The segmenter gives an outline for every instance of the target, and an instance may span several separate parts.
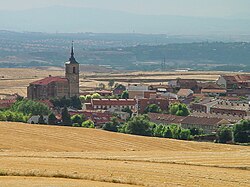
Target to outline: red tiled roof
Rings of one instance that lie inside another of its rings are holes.
[[[5,99],[1,100],[0,101],[0,108],[8,108],[12,106],[16,101],[14,98],[14,100],[10,99],[7,100]]]
[[[148,114],[148,115],[151,121],[154,122],[159,123],[174,124],[180,124],[180,123],[185,117],[178,116],[167,114],[150,113],[148,113]]]
[[[228,92],[224,89],[203,89],[202,88],[201,93],[225,93]]]
[[[177,94],[177,95],[182,97],[186,97],[194,93],[193,92],[191,89],[180,89]]]
[[[136,104],[136,100],[134,99],[92,99],[92,104],[96,106],[96,105],[101,106],[135,106]]]
[[[29,84],[38,85],[45,85],[49,84],[53,82],[68,82],[68,79],[64,77],[46,77],[46,78],[39,80],[35,81]]]
[[[216,118],[200,117],[190,116],[188,116],[184,118],[181,122],[181,124],[194,125],[217,125],[224,119]]]
[[[50,108],[52,108],[54,106],[51,102],[50,100],[39,100],[38,102],[42,103],[46,105]]]

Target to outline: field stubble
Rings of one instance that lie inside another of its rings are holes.
[[[58,178],[62,179],[70,187],[73,181],[75,186],[83,186],[90,183],[102,186],[117,186],[118,184],[144,186],[249,186],[250,176],[250,151],[249,147],[245,147],[229,145],[222,145],[210,143],[200,143],[157,138],[142,137],[106,132],[100,130],[47,126],[37,126],[18,123],[14,123],[0,122],[0,176],[0,186],[11,186],[15,180],[20,182],[35,181],[39,184],[47,177],[52,184],[60,185]]]

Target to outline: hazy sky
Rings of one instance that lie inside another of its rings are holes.
[[[250,0],[6,0],[0,0],[0,10],[19,10],[35,8],[53,6],[59,5],[64,6],[89,7],[101,9],[105,9],[118,10],[136,13],[143,14],[154,14],[177,15],[198,16],[221,17],[226,17],[230,16],[233,17],[250,18]]]

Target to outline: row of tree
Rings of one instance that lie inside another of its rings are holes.
[[[192,138],[192,135],[195,135],[195,130],[185,129],[184,129],[179,126],[174,124],[166,125],[158,125],[154,123],[150,122],[150,121],[147,115],[141,115],[133,117],[124,124],[120,124],[117,118],[112,118],[112,120],[103,126],[103,130],[104,130],[123,133],[136,135],[149,136],[178,139],[184,140],[188,140]]]
[[[48,115],[50,112],[49,108],[44,104],[39,102],[31,101],[33,100],[24,99],[20,99],[16,103],[15,102],[11,108],[6,110],[0,111],[0,121],[4,121],[21,122],[27,122],[30,117],[34,115]]]
[[[239,143],[249,143],[250,141],[250,120],[243,120],[241,121],[233,126],[233,127],[224,126],[220,127],[217,133],[218,139],[219,142],[222,143],[232,142]]]
[[[174,103],[170,105],[169,109],[164,110],[166,111],[162,111],[162,109],[156,104],[152,104],[148,105],[146,109],[145,110],[146,115],[148,113],[167,113],[178,116],[187,116],[191,113],[190,112],[186,105],[181,103]]]
[[[80,98],[76,96],[70,97],[72,98],[66,98],[65,96],[59,99],[58,98],[56,99],[52,99],[51,101],[55,108],[56,107],[60,108],[67,107],[71,107],[77,109],[82,109],[82,104]]]

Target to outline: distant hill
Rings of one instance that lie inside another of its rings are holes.
[[[117,11],[93,9],[89,8],[51,7],[47,8],[34,9],[21,11],[0,11],[0,21],[1,29],[20,31],[52,32],[82,32],[115,33],[131,33],[135,32],[140,33],[159,33],[183,35],[183,34],[190,35],[234,35],[247,34],[250,29],[249,20],[228,18],[205,18],[177,16],[161,15],[157,16],[153,15],[141,15]]]

